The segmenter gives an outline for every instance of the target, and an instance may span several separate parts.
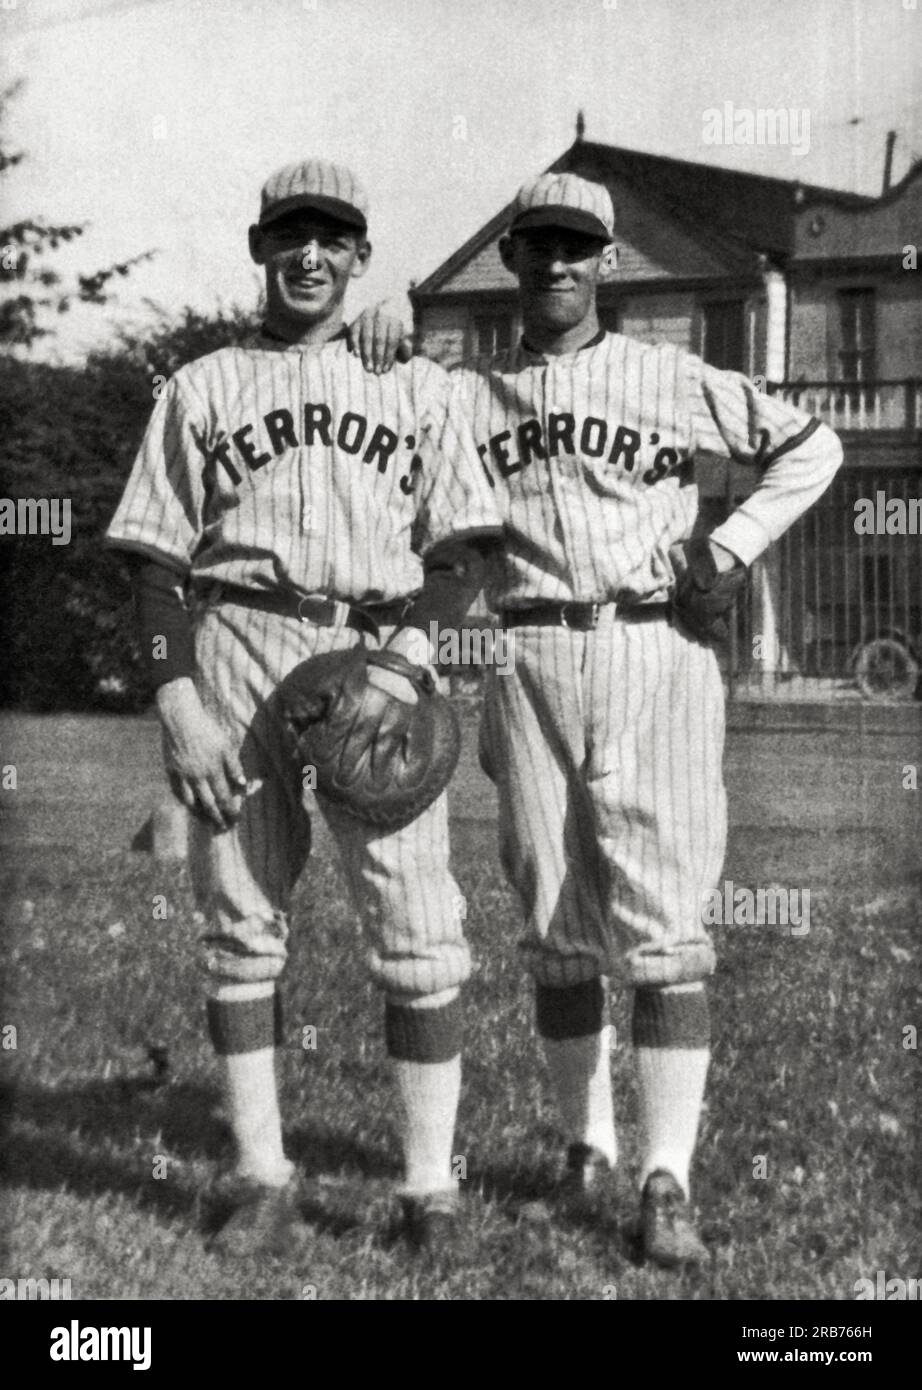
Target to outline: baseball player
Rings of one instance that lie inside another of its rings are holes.
[[[482,581],[482,552],[500,531],[493,495],[447,373],[422,358],[375,378],[347,350],[343,321],[345,290],[369,265],[366,194],[351,171],[316,158],[279,169],[263,186],[259,219],[249,232],[251,258],[265,270],[266,319],[255,341],[208,355],[177,371],[157,405],[107,538],[138,555],[136,588],[142,649],[156,693],[171,784],[194,814],[189,871],[207,923],[203,943],[209,1033],[222,1064],[243,1198],[213,1243],[225,1253],[288,1252],[298,1245],[297,1181],[283,1146],[274,1064],[280,1034],[278,981],[285,967],[289,896],[310,851],[310,818],[301,799],[311,771],[295,766],[284,738],[274,696],[282,679],[307,657],[363,643],[401,647],[429,630],[430,620],[456,625]],[[424,1247],[451,1233],[458,1205],[450,1160],[460,1079],[461,987],[470,969],[449,859],[445,795],[406,828],[384,835],[324,805],[364,927],[371,976],[384,991],[386,1043],[403,1107],[404,1217],[407,1236]],[[415,700],[412,682],[393,671],[376,669],[368,678],[397,699]]]
[[[501,859],[523,902],[527,924],[523,949],[536,986],[537,1021],[568,1141],[565,1187],[576,1195],[598,1191],[617,1158],[602,979],[615,973],[633,988],[633,1025],[642,1124],[641,1231],[645,1256],[665,1267],[700,1261],[706,1253],[691,1219],[689,1178],[709,1060],[707,981],[716,960],[701,918],[702,895],[721,873],[727,831],[722,765],[724,718],[722,681],[708,635],[718,635],[748,566],[820,496],[842,460],[841,446],[828,427],[761,393],[741,374],[716,370],[675,345],[650,346],[599,328],[595,295],[610,263],[615,214],[606,188],[567,173],[545,175],[521,188],[499,254],[517,281],[524,331],[517,347],[459,371],[469,417],[505,520],[504,560],[493,568],[487,597],[516,637],[513,673],[488,672],[481,743],[483,763],[498,787]],[[748,463],[760,470],[755,491],[707,539],[691,539],[699,511],[693,462],[702,452]],[[375,358],[376,321],[371,313],[357,331],[356,344]]]

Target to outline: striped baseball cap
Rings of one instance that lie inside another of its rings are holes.
[[[555,226],[580,231],[610,241],[614,231],[614,209],[608,189],[602,184],[586,180],[572,173],[546,173],[523,185],[516,196],[510,232],[530,227]]]
[[[262,188],[259,225],[265,227],[291,211],[302,207],[313,208],[364,232],[367,228],[369,205],[364,188],[350,169],[319,158],[312,158],[301,162],[287,165],[272,174]]]

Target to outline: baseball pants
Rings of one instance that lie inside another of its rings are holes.
[[[529,969],[540,984],[558,988],[613,974],[636,986],[656,986],[701,980],[712,973],[716,958],[701,919],[702,896],[721,873],[726,841],[726,805],[722,774],[724,696],[715,654],[665,621],[634,623],[618,619],[613,605],[604,605],[597,629],[585,632],[554,626],[515,626],[514,669],[505,675],[489,669],[481,737],[481,762],[499,790],[500,856],[526,912],[526,935],[522,945]]]
[[[207,919],[202,944],[204,969],[215,982],[262,982],[277,979],[286,964],[290,894],[309,856],[313,807],[322,812],[337,842],[355,905],[361,917],[370,976],[393,997],[405,996],[408,1002],[461,985],[470,973],[470,955],[463,936],[460,892],[450,871],[446,795],[404,829],[384,835],[315,800],[309,813],[302,801],[302,771],[294,762],[277,716],[275,691],[292,668],[312,655],[357,644],[360,634],[340,625],[321,627],[278,615],[220,603],[202,613],[196,627],[196,686],[207,710],[224,726],[238,750],[250,786],[239,820],[225,832],[194,819],[190,845],[190,871],[198,904]],[[316,900],[309,911],[312,918],[323,918],[330,904]]]

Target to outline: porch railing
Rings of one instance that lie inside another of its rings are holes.
[[[767,388],[769,392],[822,420],[836,430],[910,432],[922,429],[922,378],[909,378],[901,380],[878,380],[867,382],[806,381],[770,383]]]

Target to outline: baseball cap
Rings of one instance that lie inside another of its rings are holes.
[[[610,241],[614,231],[614,209],[608,189],[602,184],[586,180],[572,173],[546,173],[522,186],[516,196],[510,232],[530,227],[553,226],[576,230]]]
[[[322,159],[312,158],[284,166],[269,177],[262,188],[259,226],[265,227],[291,211],[302,207],[315,209],[364,232],[367,228],[369,205],[364,188],[350,169]]]

